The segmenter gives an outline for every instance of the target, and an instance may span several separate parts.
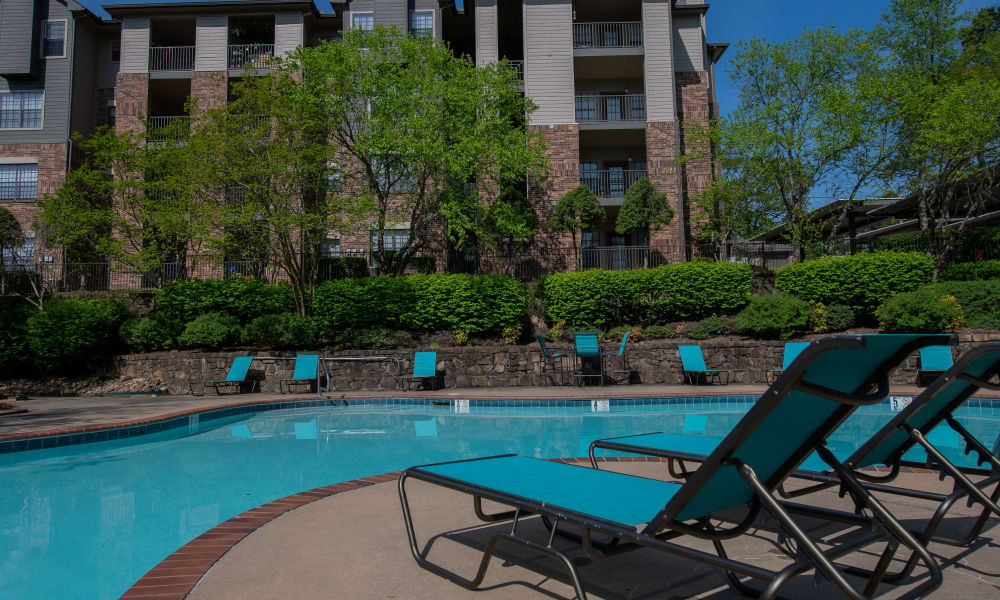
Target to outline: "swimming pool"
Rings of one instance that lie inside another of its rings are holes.
[[[358,400],[347,404],[264,411],[258,406],[185,417],[156,433],[59,446],[60,441],[27,442],[22,446],[40,449],[0,454],[0,599],[45,598],[115,598],[172,551],[213,526],[252,507],[297,492],[361,477],[400,470],[415,464],[507,453],[549,458],[586,456],[589,443],[596,438],[656,431],[716,436],[726,433],[752,404],[753,396],[563,401],[450,400],[442,406],[425,399]],[[1000,419],[1000,402],[974,399],[960,412],[963,424],[992,445]],[[838,433],[841,443],[853,443],[891,418],[891,405],[862,408]],[[686,417],[692,414],[707,415],[707,419]]]

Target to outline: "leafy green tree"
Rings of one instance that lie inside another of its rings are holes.
[[[657,191],[647,177],[642,177],[634,182],[627,190],[616,221],[616,231],[621,234],[637,231],[644,232],[647,240],[651,239],[651,230],[668,225],[676,214],[666,195]]]
[[[517,251],[533,235],[539,224],[538,214],[525,194],[513,187],[507,187],[500,196],[488,209],[484,218],[481,239],[501,251],[507,258],[507,267],[509,272],[513,270]]]
[[[580,262],[578,236],[581,231],[590,227],[597,222],[603,221],[606,217],[606,213],[594,192],[587,185],[581,184],[568,192],[559,200],[553,215],[548,221],[549,228],[555,232],[571,233],[574,252],[578,266]]]
[[[10,211],[0,206],[0,270],[4,269],[7,258],[13,258],[14,254],[23,242],[23,235],[19,223]]]

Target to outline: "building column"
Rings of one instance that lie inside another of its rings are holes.
[[[131,131],[139,133],[145,130],[142,120],[148,116],[148,97],[149,77],[148,73],[134,73],[120,72],[117,77],[117,84],[115,89],[116,129],[119,132]]]
[[[655,188],[666,195],[670,204],[675,209],[675,216],[667,226],[651,231],[650,247],[665,249],[665,258],[670,262],[679,262],[684,260],[686,255],[686,239],[684,207],[679,196],[678,169],[676,162],[678,155],[678,121],[667,121],[653,122],[646,122],[646,144],[648,177]]]
[[[474,16],[475,20],[476,50],[476,59],[477,67],[499,61],[498,28],[498,13],[497,0],[476,0]]]
[[[563,124],[559,125],[538,125],[530,126],[531,130],[538,132],[545,141],[551,168],[549,176],[543,180],[528,179],[528,197],[539,216],[539,226],[534,247],[556,250],[545,256],[538,256],[539,261],[554,271],[574,270],[576,267],[572,250],[572,236],[567,233],[556,233],[551,231],[548,224],[560,199],[568,192],[580,184],[579,167],[579,126],[575,124]]]
[[[706,217],[704,208],[694,203],[709,187],[712,181],[713,161],[710,151],[705,145],[705,141],[692,131],[692,128],[706,131],[710,124],[711,108],[709,92],[709,75],[707,71],[677,72],[677,103],[680,122],[680,151],[695,157],[685,163],[681,171],[683,186],[683,202],[686,214],[684,220],[687,239],[703,225]]]

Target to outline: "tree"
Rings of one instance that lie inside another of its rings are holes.
[[[522,245],[533,235],[539,224],[538,214],[525,194],[513,187],[507,187],[489,208],[485,215],[481,229],[483,242],[495,247],[507,256],[508,270],[512,272],[518,247]]]
[[[698,222],[692,226],[696,230],[698,241],[724,243],[732,241],[748,239],[777,225],[783,213],[783,209],[772,189],[758,187],[762,182],[747,177],[723,165],[720,174],[713,178],[708,187],[694,199],[694,204],[702,209],[697,214]]]
[[[603,221],[606,216],[605,212],[593,190],[583,183],[568,192],[559,200],[553,215],[548,222],[550,229],[555,232],[571,232],[574,253],[579,266],[579,246],[577,242],[577,236],[579,232],[590,227],[596,222]]]
[[[16,253],[23,242],[23,236],[20,225],[12,213],[5,208],[0,207],[0,271],[4,270],[8,264],[15,262],[16,258]]]
[[[635,181],[627,190],[616,221],[616,231],[621,234],[636,231],[644,231],[646,240],[651,240],[651,230],[668,225],[675,214],[666,195],[656,190],[648,178],[642,177]]]

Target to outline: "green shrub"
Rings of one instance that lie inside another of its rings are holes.
[[[965,326],[974,328],[993,329],[1000,329],[1000,280],[989,280],[987,281],[960,281],[944,282],[927,286],[934,294],[954,296],[961,307],[965,318]]]
[[[643,328],[643,336],[645,340],[667,339],[676,337],[677,333],[675,329],[668,325],[651,325]]]
[[[278,349],[306,349],[315,347],[317,343],[317,337],[314,323],[310,318],[302,316],[296,313],[282,313],[273,315],[266,315],[255,318],[246,328],[246,342],[253,344]]]
[[[496,275],[483,276],[434,274],[399,277],[373,277],[326,282],[317,291],[315,302],[315,319],[322,332],[333,337],[346,330],[357,330],[379,327],[425,331],[464,331],[469,334],[498,334],[508,328],[520,328],[526,312],[526,295],[522,286],[513,278]]]
[[[947,281],[972,281],[979,280],[1000,279],[1000,260],[984,261],[954,264],[946,268],[942,276],[942,280]]]
[[[813,319],[813,311],[808,303],[795,297],[783,295],[756,295],[751,298],[749,305],[741,311],[737,317],[738,328],[743,333],[761,337],[776,337],[782,339],[788,339],[797,332],[808,328]]]
[[[0,312],[0,371],[12,374],[15,368],[28,362],[29,349],[27,321],[34,311],[30,306],[17,306],[15,307],[8,307]]]
[[[152,352],[172,349],[174,342],[175,334],[166,323],[156,316],[147,316],[126,321],[121,327],[120,332],[121,339],[135,352]]]
[[[916,291],[897,295],[884,302],[876,311],[880,329],[888,332],[911,333],[931,333],[955,328],[961,326],[964,320],[961,306],[955,297],[928,287]]]
[[[360,349],[389,350],[405,345],[404,336],[398,332],[382,327],[372,327],[367,329],[357,330],[349,330],[337,337],[338,345],[345,348]]]
[[[604,335],[604,340],[609,341],[620,342],[625,333],[632,332],[635,328],[629,325],[627,326],[621,326],[615,327],[607,331]]]
[[[293,293],[289,285],[264,283],[256,280],[241,278],[223,280],[186,280],[173,283],[159,290],[154,299],[154,313],[164,321],[173,322],[179,330],[181,324],[189,323],[200,315],[211,313],[223,313],[237,318],[241,324],[245,324],[262,315],[293,312],[295,308]]]
[[[116,301],[91,299],[79,300],[65,300],[59,299],[46,302],[43,311],[36,311],[28,318],[27,325],[28,343],[34,358],[45,368],[75,369],[102,360],[117,350],[119,327],[128,315],[125,306]]]
[[[733,325],[733,321],[731,318],[718,316],[711,316],[702,320],[695,326],[687,330],[686,334],[690,339],[697,340],[705,340],[724,335],[731,332]]]
[[[319,265],[321,273],[326,280],[349,278],[359,278],[368,276],[369,272],[367,260],[364,258],[353,256],[333,258],[322,258]]]
[[[879,252],[840,257],[826,257],[780,268],[775,273],[775,284],[779,291],[807,301],[821,302],[825,305],[838,304],[847,305],[857,316],[870,316],[881,303],[896,294],[913,291],[930,280],[934,264],[934,258],[922,253]]]
[[[199,348],[209,350],[219,349],[237,343],[243,335],[238,319],[231,315],[215,312],[200,315],[186,325],[178,340],[179,345],[183,348]]]
[[[832,304],[825,307],[827,330],[833,332],[846,330],[854,324],[855,314],[849,307],[842,304]]]
[[[594,270],[548,276],[536,292],[545,302],[546,315],[551,322],[564,321],[571,327],[607,328],[628,323],[659,324],[680,320],[695,320],[714,314],[732,313],[743,307],[749,299],[752,271],[748,265],[725,263],[684,263],[647,270],[617,271]]]

